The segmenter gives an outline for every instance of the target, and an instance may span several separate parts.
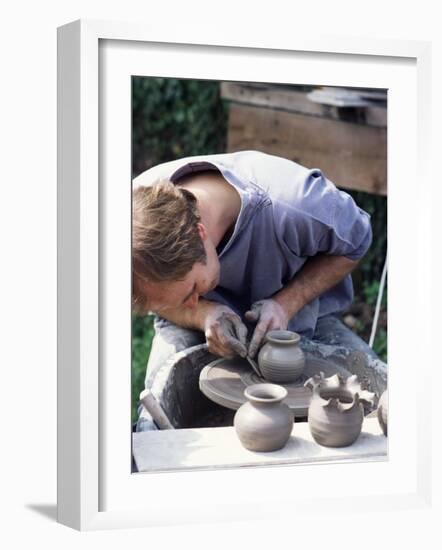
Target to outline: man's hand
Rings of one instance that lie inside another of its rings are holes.
[[[249,346],[248,355],[253,358],[255,355],[264,337],[268,331],[280,329],[285,330],[287,327],[289,320],[288,314],[282,306],[276,301],[272,299],[265,299],[252,304],[251,309],[245,313],[245,317],[248,321],[257,322],[257,324]]]
[[[200,298],[195,309],[186,308],[182,306],[174,309],[169,309],[159,312],[161,316],[179,326],[204,332],[208,345],[209,351],[223,357],[231,358],[237,355],[244,357],[247,355],[247,328],[242,322],[240,317],[230,308],[215,302]]]
[[[207,313],[204,324],[204,329],[209,351],[222,357],[231,358],[238,354],[242,357],[246,357],[247,353],[247,328],[242,322],[240,317],[228,307],[223,305],[214,305]]]
[[[269,299],[262,300],[254,303],[251,308],[245,315],[246,319],[250,321],[257,321],[258,323],[249,346],[249,356],[254,357],[263,338],[268,330],[286,329],[289,321],[307,304],[320,295],[334,286],[356,267],[358,262],[341,256],[321,255],[309,259],[303,267],[287,285]]]

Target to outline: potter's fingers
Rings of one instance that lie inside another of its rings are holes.
[[[254,331],[253,336],[249,345],[248,355],[252,358],[254,358],[261,343],[267,331],[267,324],[258,324]]]
[[[210,329],[206,331],[205,335],[208,348],[210,352],[219,356],[223,356],[223,349],[219,339],[218,331],[219,329],[219,324],[214,324]]]
[[[223,346],[220,345],[218,341],[217,341],[213,339],[209,340],[211,341],[207,340],[208,348],[208,350],[215,355],[219,356],[220,357],[228,357],[230,353],[232,357],[233,355],[230,350],[226,350]]]
[[[218,350],[217,354],[221,357],[228,358],[226,359],[231,359],[235,357],[236,355],[230,348],[220,347]]]
[[[235,351],[233,353],[244,357],[247,355],[246,338],[247,331],[246,327],[242,324],[240,319],[235,315],[223,315],[219,320],[219,327],[217,327],[218,338],[223,346],[227,350]],[[236,333],[240,330],[241,324],[244,329],[243,338],[243,342],[239,341],[240,336]]]
[[[224,348],[215,348],[217,349],[211,352],[220,357],[228,359],[231,359],[235,357],[235,355],[231,350],[227,350]]]
[[[246,312],[244,316],[245,316],[246,320],[251,322],[255,322],[257,321],[259,317],[259,313],[256,311],[252,311],[250,310]]]
[[[247,350],[246,345],[240,342],[236,337],[233,325],[228,326],[225,324],[219,328],[218,335],[219,340],[226,352],[230,351],[230,353],[233,357],[236,354],[245,357],[247,354]],[[232,351],[234,352],[232,355]]]
[[[234,327],[236,335],[239,341],[245,346],[246,346],[247,340],[247,328],[241,321],[238,317],[232,317],[232,323]]]
[[[242,357],[246,357],[247,353],[247,349],[245,345],[243,344],[238,340],[232,337],[228,336],[226,338],[226,343],[229,347],[232,350],[238,355]]]
[[[236,352],[232,350],[232,348],[224,339],[222,340],[217,342],[216,346],[217,352],[218,355],[222,357],[228,358],[232,358],[236,356],[237,354]]]
[[[233,329],[230,323],[227,323],[225,319],[214,326],[213,334],[214,342],[221,356],[226,357],[233,358],[236,354],[241,355],[247,352],[246,348],[230,334],[233,334]]]
[[[273,330],[286,330],[287,326],[282,323],[278,320],[272,319],[268,327],[268,331]]]
[[[252,304],[249,310],[245,313],[245,317],[248,321],[252,322],[256,322],[259,320],[263,306],[263,302],[259,301]]]

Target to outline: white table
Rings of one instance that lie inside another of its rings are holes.
[[[313,440],[307,422],[295,422],[289,441],[284,448],[273,452],[254,452],[243,448],[233,427],[184,429],[142,432],[133,434],[133,456],[139,472],[204,469],[233,468],[263,465],[303,464],[320,463],[335,461],[344,462],[386,460],[388,439],[383,435],[376,418],[365,417],[361,434],[355,443],[349,447],[335,448],[322,447]]]

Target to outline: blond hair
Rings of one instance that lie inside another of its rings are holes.
[[[190,191],[176,186],[168,180],[162,180],[151,186],[147,187],[139,187],[134,190],[132,200],[133,213],[132,224],[133,306],[134,310],[139,312],[143,311],[146,305],[146,298],[143,294],[140,283],[144,280],[150,282],[176,281],[184,278],[196,262],[206,263],[206,257],[205,248],[199,233],[197,225],[200,221],[196,198]]]

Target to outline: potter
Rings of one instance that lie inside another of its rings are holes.
[[[241,151],[177,159],[152,167],[135,178],[132,198],[133,212],[132,220],[133,312],[140,314],[155,313],[155,336],[146,372],[145,387],[150,387],[160,366],[175,353],[198,344],[207,343],[209,351],[220,357],[247,356],[255,358],[266,333],[272,330],[292,330],[309,339],[320,337],[323,343],[331,336],[330,325],[336,326],[347,346],[364,349],[369,347],[345,326],[334,314],[344,311],[353,299],[351,273],[370,246],[372,235],[369,215],[358,207],[350,195],[337,188],[319,168],[306,168],[293,161],[258,151]],[[245,322],[254,323],[252,339],[246,343]]]
[[[237,411],[234,418],[234,426],[237,434],[243,446],[248,449],[254,451],[266,452],[278,450],[286,444],[292,431],[294,420],[294,415],[283,401],[287,396],[287,390],[281,386],[273,384],[264,383],[248,386],[244,392],[247,401]]]

